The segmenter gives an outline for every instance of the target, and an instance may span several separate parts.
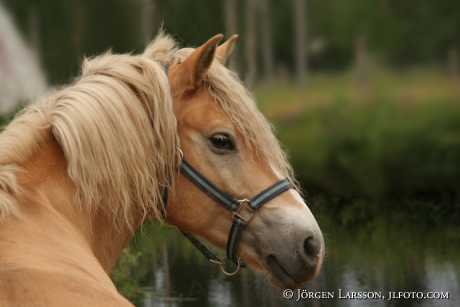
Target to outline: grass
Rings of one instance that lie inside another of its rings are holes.
[[[460,96],[460,80],[449,79],[443,71],[424,69],[417,69],[401,72],[379,69],[371,74],[366,82],[357,80],[352,73],[336,74],[315,74],[307,80],[304,86],[295,86],[291,81],[281,80],[264,84],[256,88],[256,96],[260,106],[270,118],[278,119],[289,118],[291,113],[303,112],[320,107],[336,103],[337,99],[341,99],[355,105],[374,103],[384,100],[403,105],[409,108],[432,101],[457,101]]]

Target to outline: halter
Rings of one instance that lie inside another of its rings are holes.
[[[191,234],[182,232],[200,252],[206,257],[208,261],[219,265],[223,273],[230,276],[237,273],[243,264],[237,254],[242,233],[246,226],[250,223],[256,212],[259,209],[268,202],[293,187],[291,183],[288,179],[283,179],[275,183],[262,191],[250,199],[238,199],[221,190],[195,169],[183,158],[180,167],[181,174],[209,197],[221,205],[226,209],[232,213],[233,219],[232,225],[228,236],[226,250],[226,259],[222,260]]]
[[[184,159],[182,151],[179,150],[181,155],[180,173],[209,197],[221,205],[226,209],[232,213],[233,219],[232,225],[228,236],[226,250],[226,259],[223,260],[216,255],[205,245],[191,234],[186,232],[181,231],[186,238],[196,247],[209,262],[220,266],[221,270],[225,275],[230,276],[237,274],[241,267],[246,266],[237,255],[242,233],[246,226],[250,223],[256,212],[259,209],[268,202],[293,187],[292,183],[287,179],[283,179],[273,184],[250,199],[238,199],[221,190],[194,168]],[[163,193],[163,202],[166,209],[168,202],[168,191],[166,188]],[[168,76],[169,64],[162,65],[167,78]]]

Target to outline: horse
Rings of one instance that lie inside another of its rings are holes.
[[[117,290],[109,276],[123,249],[145,220],[165,221],[186,233],[207,241],[219,248],[228,247],[226,235],[234,233],[231,260],[237,259],[238,269],[241,261],[254,270],[263,272],[278,286],[297,286],[317,276],[324,257],[324,240],[317,222],[302,198],[291,168],[268,122],[257,108],[254,100],[233,71],[224,66],[236,43],[236,36],[220,45],[223,35],[216,35],[198,48],[179,48],[173,38],[161,32],[141,55],[119,55],[108,53],[84,61],[81,77],[68,86],[57,90],[21,111],[0,135],[0,306],[133,306]],[[236,206],[230,210],[221,204],[227,200]]]

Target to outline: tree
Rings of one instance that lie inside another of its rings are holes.
[[[237,6],[237,0],[224,0],[224,4],[223,8],[224,10],[225,26],[225,33],[227,37],[229,37],[234,34],[238,34],[238,29]],[[238,70],[238,53],[236,49],[234,54],[229,60],[229,65],[233,70]]]
[[[369,79],[370,59],[369,59],[367,39],[363,34],[355,39],[355,53],[354,66],[353,68],[356,80],[363,86],[367,87]]]
[[[72,1],[72,24],[73,28],[72,37],[72,43],[76,57],[76,61],[80,63],[83,52],[83,44],[82,40],[85,29],[85,14],[84,10],[83,5],[80,1]]]
[[[294,27],[294,55],[295,71],[296,81],[300,84],[304,83],[307,68],[306,53],[306,0],[293,0],[293,11],[294,19],[293,17]]]
[[[152,40],[154,33],[155,23],[155,13],[157,8],[155,0],[142,0],[141,7],[141,13],[142,33],[143,41],[146,45]]]
[[[245,47],[245,59],[247,68],[245,81],[247,86],[251,87],[257,79],[257,53],[256,30],[257,0],[246,0],[245,20],[246,24]]]
[[[261,39],[262,55],[264,70],[264,78],[269,80],[273,78],[273,70],[274,65],[273,52],[273,33],[270,10],[270,4],[269,0],[259,0],[260,15],[261,33]]]
[[[458,81],[460,77],[459,53],[457,49],[453,48],[451,48],[448,53],[448,67],[449,73],[451,77],[454,81]]]

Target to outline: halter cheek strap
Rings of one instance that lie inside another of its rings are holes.
[[[243,231],[250,222],[258,209],[271,200],[293,187],[289,179],[284,179],[277,182],[250,199],[236,199],[221,190],[203,176],[186,161],[183,158],[180,168],[181,173],[191,182],[203,192],[233,214],[233,220],[227,241],[226,252],[226,259],[224,262],[197,239],[190,234],[183,233],[191,242],[210,262],[219,264],[226,275],[233,275],[237,273],[242,264],[237,254],[241,237]]]

